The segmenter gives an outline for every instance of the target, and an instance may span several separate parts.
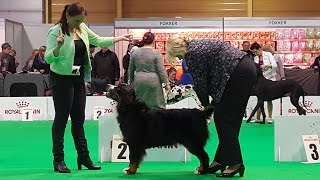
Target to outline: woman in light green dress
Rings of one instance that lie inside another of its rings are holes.
[[[154,109],[165,108],[165,102],[162,84],[166,84],[165,86],[166,90],[170,89],[169,83],[165,68],[163,62],[161,53],[158,50],[154,49],[154,43],[155,35],[150,32],[145,33],[141,42],[143,45],[143,47],[134,49],[132,53],[130,62],[129,67],[129,78],[130,82],[133,86],[137,96],[141,101],[145,102],[148,107]]]

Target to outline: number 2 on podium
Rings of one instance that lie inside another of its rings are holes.
[[[117,159],[125,159],[128,157],[124,156],[125,151],[126,152],[128,145],[125,143],[121,143],[117,146],[119,147],[117,148],[121,150],[118,156],[117,155]]]

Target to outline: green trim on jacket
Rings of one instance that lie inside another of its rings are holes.
[[[65,35],[64,43],[60,49],[57,57],[53,55],[53,51],[57,45],[57,39],[59,35],[59,30],[61,30],[60,23],[50,28],[48,32],[47,39],[47,47],[45,55],[45,59],[50,65],[50,70],[58,74],[63,75],[72,75],[79,76],[79,74],[72,74],[72,69],[74,61],[75,48],[74,41],[72,36]],[[91,81],[91,69],[92,69],[90,60],[89,55],[90,55],[89,48],[89,44],[91,44],[100,47],[109,46],[113,46],[113,37],[101,37],[96,34],[87,27],[85,23],[81,23],[79,27],[81,31],[77,31],[78,36],[81,38],[86,46],[87,52],[85,58],[85,79],[86,83]]]

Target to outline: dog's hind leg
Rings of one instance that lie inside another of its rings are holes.
[[[198,158],[200,162],[200,166],[195,170],[195,174],[206,174],[208,173],[209,161],[209,157],[206,151],[205,151],[203,146],[194,144],[183,144],[188,150],[190,153],[194,155]]]
[[[260,109],[263,117],[263,121],[259,123],[264,124],[265,124],[266,115],[264,107],[264,103],[262,100],[262,104],[260,101]]]
[[[124,173],[130,175],[131,175],[135,174],[139,166],[142,161],[144,156],[146,153],[144,148],[143,147],[139,147],[129,146],[130,147],[129,158],[130,162],[129,167],[124,169]]]
[[[290,100],[292,104],[296,107],[299,115],[306,115],[306,110],[302,108],[299,104],[299,95],[296,94],[298,93],[294,93],[290,96]]]
[[[246,122],[246,123],[250,123],[250,122],[252,118],[256,112],[260,107],[259,101],[251,113],[249,117]]]

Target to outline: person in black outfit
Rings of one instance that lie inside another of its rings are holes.
[[[218,134],[219,144],[214,159],[209,168],[209,173],[215,173],[221,169],[221,173],[216,177],[232,177],[238,173],[243,176],[245,168],[243,164],[239,140],[238,139],[241,125],[249,97],[254,84],[257,78],[256,68],[254,62],[243,52],[222,41],[208,39],[200,40],[190,40],[184,35],[176,35],[169,38],[167,42],[167,58],[172,59],[175,57],[184,58],[188,64],[189,72],[192,74],[194,82],[194,88],[202,104],[206,109],[209,106],[214,106],[214,118],[215,126]],[[213,101],[209,103],[209,96],[211,96]]]
[[[248,41],[243,41],[242,46],[243,50],[242,48],[242,51],[247,53],[247,55],[250,59],[254,61],[255,54],[250,50],[250,42]]]
[[[130,56],[131,50],[134,45],[131,43],[129,43],[127,48],[127,52],[126,54],[123,58],[122,65],[123,63],[124,74],[124,78],[123,82],[126,83],[128,83],[128,71],[130,59]]]
[[[77,161],[79,171],[84,166],[91,170],[98,170],[102,168],[94,164],[89,156],[89,152],[84,130],[85,111],[86,101],[86,92],[85,87],[91,80],[91,65],[89,55],[89,44],[100,46],[110,46],[115,43],[121,41],[127,41],[131,40],[131,35],[126,35],[115,37],[100,37],[89,29],[83,22],[86,12],[85,8],[79,3],[74,3],[65,6],[60,19],[58,23],[49,30],[47,37],[47,49],[45,55],[45,59],[50,65],[50,85],[52,89],[52,94],[55,111],[55,115],[52,127],[52,136],[53,146],[52,150],[54,158],[53,164],[54,170],[63,173],[69,173],[71,172],[65,163],[64,158],[64,135],[69,114],[71,118],[71,130],[78,156]]]
[[[91,86],[93,93],[101,93],[107,90],[106,89],[107,84],[118,85],[119,83],[120,74],[119,61],[117,55],[112,51],[107,48],[109,47],[102,47],[100,51],[96,53],[92,61],[92,79]]]
[[[91,44],[89,45],[90,57],[91,62],[92,61],[94,57],[93,58],[93,54],[95,51],[96,46]]]

